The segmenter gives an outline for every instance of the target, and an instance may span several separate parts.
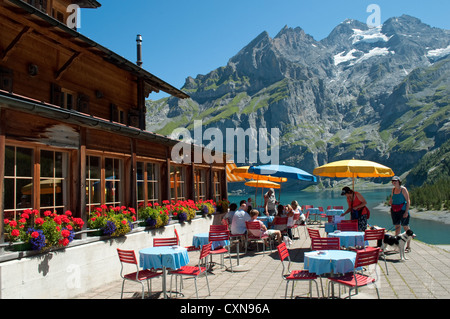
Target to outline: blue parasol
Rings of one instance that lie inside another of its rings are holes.
[[[249,172],[262,175],[269,175],[279,177],[293,178],[294,179],[313,182],[317,182],[317,178],[315,176],[295,167],[283,165],[261,165],[259,166],[251,166],[248,170]]]

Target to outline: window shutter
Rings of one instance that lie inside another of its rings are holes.
[[[119,122],[119,118],[118,107],[114,104],[111,103],[110,106],[110,121],[113,122]]]
[[[0,67],[0,89],[12,93],[13,89],[13,71],[9,69]]]
[[[58,105],[56,106],[64,107],[64,95],[61,89],[61,87],[56,84],[52,83],[51,86],[51,95],[50,100],[51,104]]]
[[[78,93],[77,106],[78,111],[86,114],[90,114],[89,102],[90,102],[89,96],[86,95],[82,93]]]

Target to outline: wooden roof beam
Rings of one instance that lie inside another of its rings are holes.
[[[31,27],[27,26],[25,26],[21,31],[15,38],[8,46],[4,51],[0,53],[0,57],[2,62],[6,62],[9,56],[20,42],[23,40],[24,36],[28,34],[32,31]]]
[[[59,81],[64,73],[68,70],[71,65],[82,55],[80,52],[75,52],[63,66],[55,73],[55,77],[57,81]]]

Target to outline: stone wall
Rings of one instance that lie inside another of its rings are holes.
[[[139,250],[153,245],[153,237],[175,237],[174,230],[176,228],[180,237],[181,246],[192,245],[192,238],[195,233],[207,232],[213,222],[213,218],[197,218],[188,223],[175,223],[159,229],[151,230],[138,229],[122,237],[104,240],[94,240],[90,238],[84,240],[77,240],[64,249],[3,262],[0,263],[0,299],[57,299],[71,298],[95,288],[106,285],[119,279],[121,266],[118,258],[116,249],[134,249],[139,261]],[[129,268],[130,273],[136,269]]]

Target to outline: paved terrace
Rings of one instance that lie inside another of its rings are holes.
[[[434,246],[423,243],[415,239],[411,244],[411,252],[406,254],[408,261],[399,262],[399,253],[392,253],[387,255],[387,266],[390,274],[387,275],[384,262],[381,258],[378,265],[380,275],[379,284],[380,299],[450,299],[450,255],[449,246]],[[216,265],[208,276],[211,292],[209,297],[204,276],[197,279],[200,299],[283,299],[285,292],[285,282],[281,277],[282,266],[276,249],[264,254],[260,251],[250,251],[246,254],[241,254],[240,264],[249,271],[232,273]],[[293,241],[289,251],[291,258],[291,270],[303,268],[304,252],[310,251],[310,238],[305,233],[304,229],[300,227],[300,238]],[[78,296],[77,299],[120,299],[122,281],[118,272],[117,280],[112,283]],[[124,299],[136,299],[141,298],[141,284],[126,282],[125,287]],[[178,298],[196,298],[193,279],[184,279],[183,296]],[[294,294],[294,298],[308,298],[309,283],[296,283]],[[152,281],[152,295],[148,296],[146,291],[146,298],[162,298],[162,280],[158,278]],[[375,289],[368,287],[363,287],[353,299],[368,299],[377,298]],[[195,266],[198,261],[198,252],[190,252],[190,264]],[[324,228],[318,225],[311,225],[307,227],[320,229],[322,236],[325,236]],[[236,255],[232,253],[233,265],[236,265]],[[220,261],[220,256],[214,256],[212,261]],[[312,297],[317,298],[314,284]],[[323,279],[324,288],[326,293],[327,280]],[[225,259],[225,265],[229,264],[229,260]],[[289,284],[288,298],[289,297],[291,284]],[[182,243],[182,245],[191,245],[191,243]],[[168,288],[171,281],[168,276]],[[341,295],[348,296],[348,292]]]

